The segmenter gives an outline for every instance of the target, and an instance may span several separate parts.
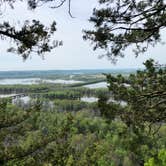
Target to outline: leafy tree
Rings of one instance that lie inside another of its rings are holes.
[[[21,55],[25,59],[28,57],[31,52],[35,52],[39,55],[41,55],[46,52],[49,52],[54,48],[62,45],[62,41],[54,40],[51,38],[56,31],[56,23],[54,20],[51,24],[50,27],[48,27],[44,25],[38,20],[31,19],[33,20],[25,20],[22,26],[22,27],[16,28],[17,27],[11,25],[9,21],[4,21],[0,23],[0,34],[1,40],[11,39],[15,44],[15,47],[11,47],[7,50],[10,52],[16,52],[16,53]],[[50,0],[38,0],[40,1],[32,0],[27,0],[27,5],[30,10],[33,10],[41,5],[47,3],[52,1]],[[13,9],[14,9],[14,4],[19,1],[13,0],[4,0],[0,2],[0,15],[3,15],[3,6],[8,5]]]
[[[163,150],[160,150],[159,155],[158,153],[157,159],[153,158],[151,158],[147,161],[149,162],[146,162],[144,166],[165,166],[166,164],[166,150],[165,149],[161,149]]]
[[[138,72],[127,77],[121,75],[115,76],[108,74],[107,79],[111,96],[101,97],[98,104],[102,115],[107,119],[108,123],[111,123],[115,121],[122,121],[126,126],[126,131],[120,132],[121,140],[117,140],[123,143],[120,147],[124,144],[128,150],[132,152],[136,161],[140,165],[144,164],[145,159],[143,154],[148,152],[151,156],[155,156],[158,150],[158,146],[161,146],[158,143],[160,127],[165,125],[166,121],[166,68],[162,66],[156,65],[152,59],[145,61],[146,69]],[[126,138],[126,133],[127,131],[127,135],[131,135],[131,139]],[[132,148],[134,144],[134,149]]]
[[[114,119],[120,117],[129,127],[133,125],[136,126],[141,126],[149,124],[150,125],[158,123],[158,124],[166,122],[166,69],[163,67],[155,67],[154,61],[151,59],[145,62],[146,69],[142,71],[137,71],[137,74],[131,74],[128,78],[121,75],[115,76],[108,74],[107,76],[107,80],[109,84],[109,89],[111,93],[111,96],[104,99],[103,96],[99,101],[99,106],[101,109],[101,113],[109,119]],[[109,113],[107,112],[112,111]],[[107,110],[104,109],[107,108]]]
[[[94,44],[94,51],[98,48],[106,50],[106,54],[110,59],[115,60],[117,56],[124,57],[124,51],[130,46],[132,46],[134,52],[138,55],[138,54],[146,51],[149,45],[154,46],[161,41],[161,29],[166,28],[166,4],[165,0],[133,0],[99,0],[100,6],[93,11],[93,16],[89,19],[94,25],[94,30],[85,31],[84,39],[89,40]]]

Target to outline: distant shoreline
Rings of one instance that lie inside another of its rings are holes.
[[[95,69],[97,70],[93,69],[73,70],[41,70],[23,71],[0,71],[0,79],[18,78],[42,78],[58,76],[64,76],[81,75],[91,75],[107,73],[118,74],[127,74],[134,73],[139,69],[135,69],[131,68],[133,69]]]
[[[52,72],[57,71],[55,72],[61,71],[59,72],[64,71],[68,71],[66,72],[70,71],[68,72],[73,71],[113,71],[128,70],[141,70],[144,68],[109,68],[111,69],[107,68],[102,68],[104,69],[54,69],[42,70],[38,69],[40,70],[0,70],[0,74],[2,72],[42,72],[40,71],[45,72]]]

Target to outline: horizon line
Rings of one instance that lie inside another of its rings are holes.
[[[85,71],[90,70],[94,71],[92,70],[125,70],[123,69],[127,70],[130,69],[134,70],[145,69],[143,67],[133,68],[135,67],[131,67],[129,68],[96,68],[92,69],[88,68],[80,69],[39,69],[25,70],[0,70],[0,72],[21,72],[36,71],[74,71],[72,70],[79,71],[83,71],[84,70]]]

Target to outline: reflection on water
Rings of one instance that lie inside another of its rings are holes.
[[[17,94],[0,94],[0,98],[3,98],[15,96]]]
[[[29,102],[31,98],[29,96],[25,96],[23,97],[18,97],[20,98],[13,99],[13,103],[17,103],[18,100],[22,101],[24,104],[30,103]]]
[[[38,78],[25,78],[23,79],[1,79],[0,82],[1,85],[9,85],[20,84],[25,85],[38,84],[38,82],[41,80]]]
[[[92,103],[93,102],[97,102],[98,100],[98,98],[94,97],[83,97],[82,96],[81,101]]]
[[[31,98],[29,96],[19,97],[20,96],[17,97],[13,99],[12,98],[12,103],[15,104],[18,102],[20,102],[20,101],[24,103],[25,104],[27,104],[30,100]],[[18,95],[19,94],[0,94],[0,98],[4,98],[11,97]]]
[[[107,82],[101,82],[99,83],[98,83],[86,85],[84,87],[92,89],[99,88],[107,88],[108,85]]]
[[[0,85],[13,85],[17,84],[28,85],[35,84],[46,83],[50,83],[65,84],[71,84],[78,83],[82,83],[82,81],[70,80],[64,80],[58,79],[54,80],[48,79],[32,78],[24,78],[22,79],[1,79],[0,81]]]
[[[112,103],[110,102],[114,103],[119,104],[122,106],[127,106],[127,102],[121,100],[119,101],[115,100],[112,98],[111,97],[108,101],[108,103]]]
[[[78,83],[82,83],[83,81],[69,80],[63,80],[59,79],[55,80],[50,80],[46,79],[48,80],[42,80],[43,83],[51,83],[64,84],[71,84]]]

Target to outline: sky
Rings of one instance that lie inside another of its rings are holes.
[[[12,46],[12,42],[9,40],[5,41],[0,40],[0,71],[19,70],[55,70],[90,69],[108,69],[131,68],[141,68],[143,67],[142,63],[151,57],[160,63],[166,64],[165,51],[166,53],[166,45],[157,44],[154,48],[150,48],[147,52],[141,55],[136,58],[134,54],[131,50],[126,50],[125,54],[126,54],[125,58],[119,58],[116,64],[112,64],[106,57],[101,59],[97,56],[101,55],[102,51],[93,51],[92,47],[89,41],[85,41],[82,39],[83,33],[82,34],[83,29],[93,29],[93,25],[87,21],[92,13],[93,8],[97,6],[97,0],[72,0],[71,10],[72,14],[75,18],[71,18],[68,13],[68,9],[67,4],[60,8],[56,9],[49,9],[50,4],[41,7],[34,11],[27,10],[27,5],[24,3],[16,3],[15,10],[11,10],[7,7],[3,7],[2,5],[1,10],[4,8],[4,14],[0,17],[1,21],[5,20],[9,20],[14,26],[19,20],[21,24],[23,20],[29,19],[31,20],[35,18],[41,20],[44,24],[49,25],[54,19],[57,23],[57,31],[54,38],[63,41],[63,46],[54,49],[51,53],[47,53],[44,55],[44,59],[33,53],[31,55],[25,62],[19,55],[11,53],[6,52],[6,49],[11,46]],[[164,29],[162,32],[162,37],[163,41],[166,41],[166,33]]]

